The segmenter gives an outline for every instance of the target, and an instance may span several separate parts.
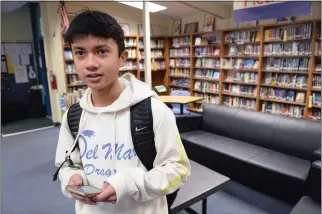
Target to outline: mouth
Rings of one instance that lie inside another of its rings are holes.
[[[93,74],[89,74],[85,77],[91,81],[96,81],[100,79],[103,75],[102,74],[92,73]]]

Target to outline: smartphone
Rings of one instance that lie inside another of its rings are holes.
[[[101,191],[101,190],[95,187],[88,185],[67,185],[65,189],[69,191],[70,192],[83,196],[94,196],[102,192]]]

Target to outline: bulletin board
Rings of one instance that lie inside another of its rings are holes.
[[[38,77],[37,73],[35,69],[36,68],[34,59],[33,46],[33,42],[24,41],[18,42],[2,42],[1,45],[1,86],[2,94],[6,98],[1,100],[10,102],[15,101],[24,101],[28,95],[28,91],[32,85],[37,85],[38,81]]]

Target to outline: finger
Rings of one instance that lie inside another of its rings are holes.
[[[107,200],[110,196],[114,194],[114,192],[112,188],[107,188],[99,194],[93,197],[93,200],[100,202],[103,202]]]
[[[73,193],[71,193],[72,197],[77,200],[84,201],[86,201],[86,197]]]
[[[96,205],[96,202],[90,202],[86,200],[79,200],[80,202],[85,204],[92,205]]]
[[[107,199],[107,202],[111,202],[116,201],[116,195],[115,194],[111,196]]]

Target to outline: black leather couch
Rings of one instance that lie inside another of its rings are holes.
[[[268,194],[294,204],[305,194],[307,179],[313,161],[322,159],[319,152],[321,140],[321,124],[305,120],[285,117],[271,114],[252,111],[211,104],[204,104],[203,114],[198,116],[185,116],[177,117],[177,123],[181,137],[189,158],[195,161],[231,178],[231,179],[244,184]]]

